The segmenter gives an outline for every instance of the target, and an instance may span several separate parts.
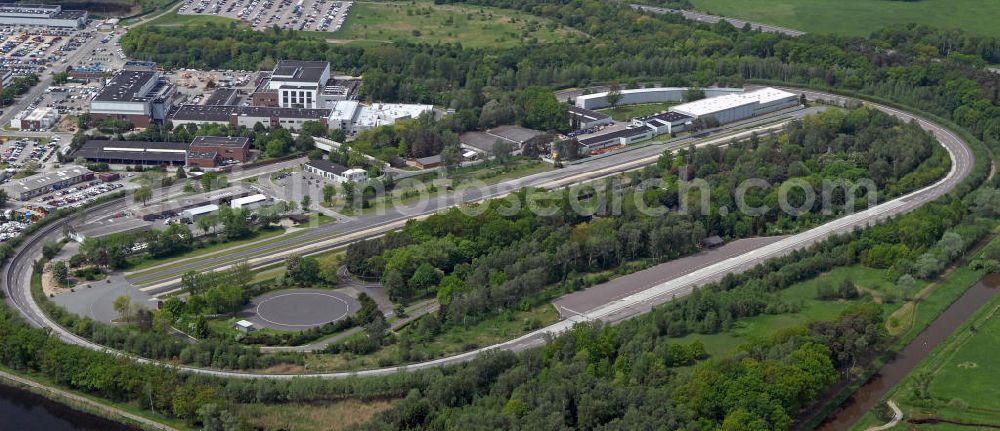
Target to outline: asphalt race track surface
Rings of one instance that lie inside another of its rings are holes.
[[[254,299],[244,311],[247,320],[259,326],[274,329],[292,331],[304,330],[320,326],[327,323],[341,320],[354,314],[360,309],[360,303],[344,293],[318,289],[290,289],[269,292]]]

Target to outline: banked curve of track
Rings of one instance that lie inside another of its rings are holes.
[[[30,281],[17,279],[18,268],[34,263],[30,251],[35,250],[46,235],[68,223],[68,218],[55,221],[27,239],[3,268],[3,280],[8,302],[31,324],[48,329],[63,341],[97,351],[129,358],[138,362],[173,367],[184,372],[228,378],[267,379],[320,378],[328,379],[388,375],[466,362],[488,352],[499,350],[520,351],[543,345],[553,337],[568,330],[577,323],[597,320],[613,323],[645,313],[654,305],[689,292],[695,287],[719,279],[727,273],[743,271],[769,259],[781,256],[816,243],[830,236],[873,224],[909,211],[948,193],[968,175],[973,165],[972,151],[966,143],[951,131],[928,120],[901,110],[873,103],[865,103],[869,106],[893,115],[905,121],[915,120],[925,129],[933,133],[939,142],[948,152],[952,162],[950,170],[946,176],[931,185],[863,211],[845,216],[747,253],[724,260],[555,323],[512,340],[451,356],[413,364],[347,372],[332,372],[277,374],[220,370],[186,366],[179,366],[130,354],[98,344],[74,334],[56,323],[43,312],[30,293]],[[845,101],[853,98],[815,91],[788,87],[787,90],[805,94],[810,99]],[[111,206],[122,201],[112,201],[101,206]]]

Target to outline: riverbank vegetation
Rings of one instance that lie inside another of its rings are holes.
[[[996,400],[997,388],[994,383],[997,379],[995,367],[991,367],[1000,326],[1000,298],[995,297],[983,305],[943,343],[936,348],[926,357],[897,385],[884,396],[880,407],[866,414],[853,429],[861,430],[868,426],[886,421],[884,402],[890,399],[896,402],[904,413],[904,421],[911,424],[939,424],[958,428],[995,426],[1000,423],[1000,406],[990,400]],[[990,288],[996,289],[998,267],[983,268],[982,261],[993,259],[1000,248],[1000,239],[995,239],[969,260],[969,266],[979,273],[985,268],[990,274],[980,281]]]

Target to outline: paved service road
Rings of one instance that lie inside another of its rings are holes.
[[[175,367],[186,372],[223,377],[285,379],[300,377],[333,378],[384,375],[429,368],[469,361],[486,352],[500,349],[512,351],[520,351],[542,345],[555,336],[568,330],[577,323],[591,321],[614,323],[648,311],[655,305],[690,292],[693,288],[719,279],[728,273],[744,271],[769,259],[782,256],[814,244],[834,234],[849,232],[909,211],[948,193],[968,175],[973,164],[973,155],[967,144],[951,132],[929,121],[889,107],[871,104],[875,108],[890,113],[905,121],[915,118],[923,128],[932,132],[949,153],[952,161],[951,169],[944,178],[929,186],[893,200],[879,204],[864,211],[849,215],[801,233],[789,236],[742,254],[724,259],[663,281],[648,288],[611,301],[510,341],[448,357],[409,365],[349,372],[274,374],[213,370],[186,366]],[[32,260],[38,255],[45,239],[59,232],[61,226],[67,220],[58,220],[26,240],[4,267],[3,277],[8,301],[31,324],[49,329],[63,341],[95,350],[128,357],[143,363],[160,363],[112,350],[79,337],[60,326],[42,312],[29,293]],[[814,99],[846,100],[842,96],[792,89]],[[103,211],[113,203],[96,207],[90,211]],[[729,140],[721,140],[720,145]]]
[[[788,28],[746,21],[738,19],[684,10],[664,8],[637,4],[631,4],[631,7],[638,10],[659,14],[664,14],[668,13],[679,14],[690,20],[714,23],[724,20],[738,28],[743,28],[748,22],[753,30],[772,33],[777,33],[795,37],[802,36],[805,32]]]

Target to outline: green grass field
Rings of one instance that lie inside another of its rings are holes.
[[[240,21],[233,19],[220,16],[210,15],[185,15],[179,14],[175,11],[172,11],[149,21],[142,25],[161,26],[179,26],[191,24],[195,25],[207,23],[225,24],[232,23],[236,23],[243,25]]]
[[[628,121],[634,118],[646,116],[665,111],[675,103],[652,103],[650,104],[624,105],[613,109],[609,108],[598,110],[600,112],[607,114],[617,121]]]
[[[884,271],[858,266],[847,267],[837,268],[823,275],[803,282],[797,283],[778,293],[781,298],[791,303],[800,305],[799,312],[773,315],[765,314],[739,320],[729,332],[708,335],[693,334],[677,340],[682,343],[700,340],[705,346],[708,353],[714,357],[730,353],[745,341],[766,338],[783,329],[805,324],[814,321],[835,319],[847,307],[864,299],[854,301],[836,300],[816,300],[818,286],[822,283],[829,283],[835,287],[846,279],[850,279],[862,290],[868,292],[874,299],[889,292],[898,296],[897,288],[891,283],[885,280]],[[886,316],[900,306],[901,302],[881,305]],[[920,282],[917,288],[922,288],[924,283]]]
[[[868,35],[873,31],[891,24],[915,22],[945,28],[958,28],[971,32],[984,35],[1000,36],[1000,2],[969,0],[931,0],[909,1],[866,0],[691,0],[698,10],[716,14],[783,26],[809,32],[834,33],[849,35]]]
[[[335,33],[327,33],[331,40],[344,41],[386,43],[398,40],[433,43],[460,43],[467,47],[509,47],[532,39],[542,42],[555,41],[574,34],[571,30],[561,27],[554,22],[517,11],[455,4],[445,5],[436,5],[428,1],[411,2],[359,2],[355,4],[342,29]]]
[[[429,340],[412,343],[409,347],[410,359],[405,361],[400,359],[401,352],[400,342],[384,347],[369,355],[356,355],[348,353],[333,355],[307,355],[305,369],[312,371],[339,371],[372,368],[443,357],[513,339],[530,331],[559,321],[559,315],[554,306],[545,303],[525,311],[510,311],[466,327],[453,326]],[[410,331],[409,327],[404,327],[399,331]],[[364,337],[362,332],[353,337]]]
[[[958,398],[974,402],[976,410],[992,411],[995,422],[1000,423],[1000,372],[1000,362],[996,356],[996,348],[1000,343],[1000,316],[997,312],[999,307],[995,305],[978,322],[976,330],[957,333],[953,342],[954,350],[946,349],[943,353],[947,359],[943,361],[929,387],[931,393],[934,397],[949,401]]]

